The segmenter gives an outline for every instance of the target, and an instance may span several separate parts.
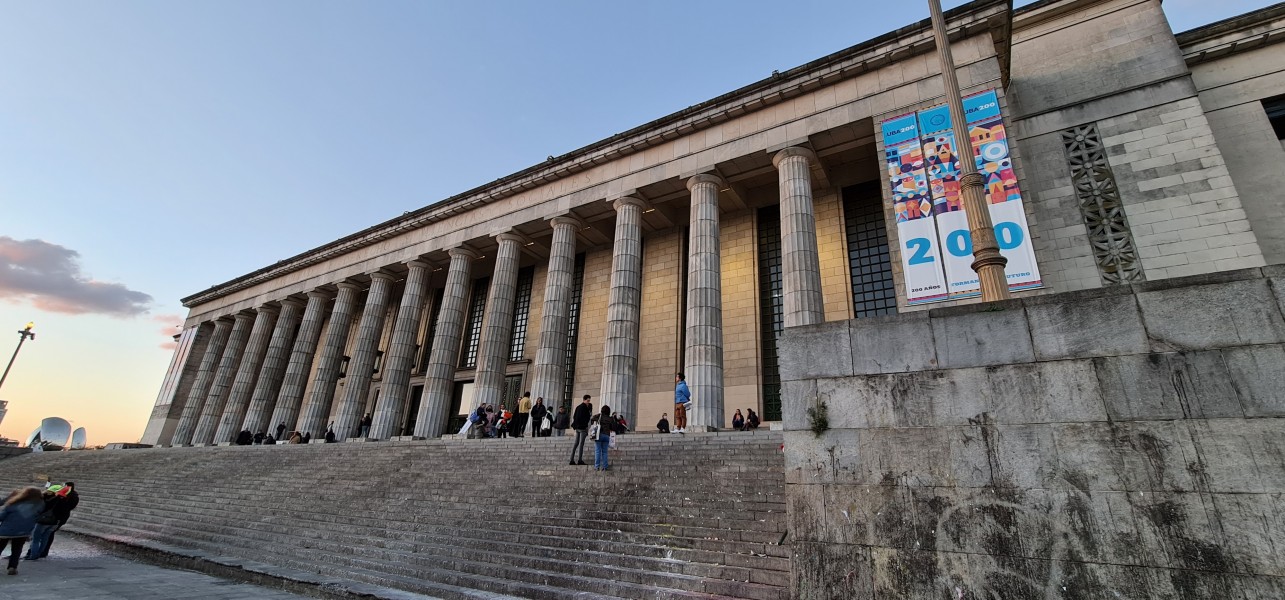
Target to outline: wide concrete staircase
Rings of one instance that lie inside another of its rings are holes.
[[[608,473],[566,464],[572,438],[395,442],[34,453],[0,461],[0,485],[9,489],[31,483],[37,475],[76,482],[82,501],[66,529],[128,545],[170,552],[182,547],[219,564],[268,565],[291,572],[318,573],[332,588],[353,581],[370,589],[411,592],[437,598],[788,599],[789,561],[780,434],[766,432],[624,436]]]

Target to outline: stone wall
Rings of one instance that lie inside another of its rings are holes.
[[[1275,549],[1285,530],[1285,327],[1285,267],[1273,266],[788,329],[781,343],[787,486],[793,554],[793,584],[795,598],[1280,598],[1285,589],[1285,554]],[[810,430],[823,411],[830,427],[818,436]]]
[[[31,451],[31,448],[11,446],[0,446],[0,460],[17,456],[25,455]]]

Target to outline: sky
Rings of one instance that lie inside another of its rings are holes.
[[[60,416],[88,430],[91,445],[139,439],[172,356],[172,337],[186,314],[179,298],[625,130],[927,17],[927,3],[728,0],[615,2],[581,0],[461,2],[433,0],[363,2],[281,0],[0,2],[0,360],[7,361],[25,322],[35,321],[36,339],[25,344],[0,392],[10,405],[0,435],[24,440],[44,416]],[[1176,32],[1269,5],[1265,0],[1166,0],[1163,5]]]

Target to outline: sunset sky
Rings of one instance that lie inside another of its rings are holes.
[[[0,435],[24,440],[44,416],[60,416],[88,429],[90,444],[138,440],[172,356],[172,336],[186,313],[181,297],[699,102],[927,17],[926,2],[800,1],[499,2],[229,0],[194,2],[116,0],[112,2],[8,2],[0,23],[0,360],[7,362],[24,323],[34,320],[38,337],[25,345],[0,393],[10,404]],[[1164,7],[1178,32],[1271,4],[1258,0],[1165,0]]]

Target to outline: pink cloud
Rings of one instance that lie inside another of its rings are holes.
[[[184,321],[182,316],[171,314],[153,315],[150,320],[164,325],[156,330],[165,337],[167,341],[158,344],[158,348],[171,352],[177,348],[177,343],[172,337],[182,332],[181,326]]]

